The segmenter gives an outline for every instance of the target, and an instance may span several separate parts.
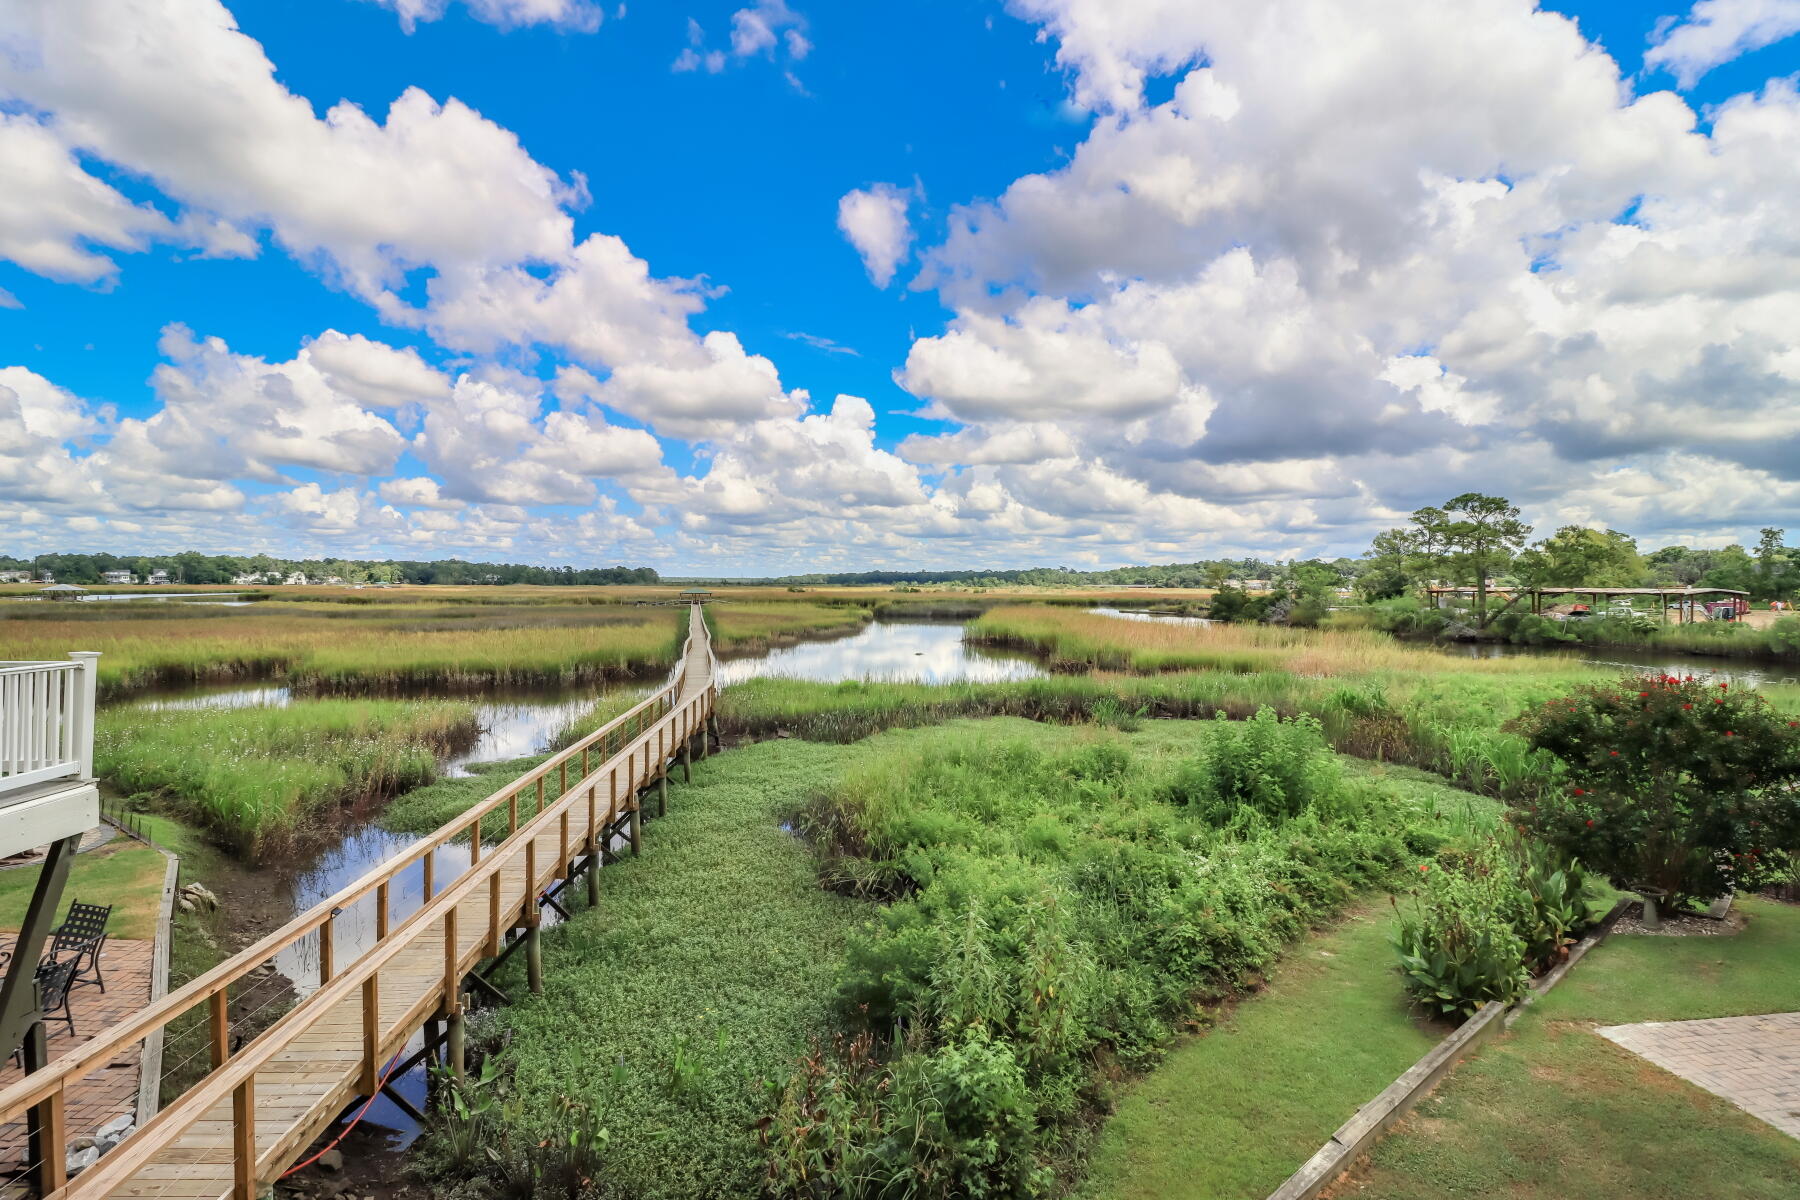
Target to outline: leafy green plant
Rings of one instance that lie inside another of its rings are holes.
[[[1529,984],[1525,943],[1504,913],[1516,898],[1510,893],[1515,881],[1494,863],[1476,861],[1467,869],[1432,869],[1433,864],[1420,864],[1423,882],[1410,906],[1397,907],[1398,922],[1394,941],[1407,990],[1419,1005],[1442,1015],[1468,1015],[1490,1000],[1509,1004],[1523,995]]]
[[[1487,1001],[1511,1002],[1522,996],[1531,976],[1547,971],[1564,959],[1577,934],[1592,924],[1597,915],[1589,897],[1586,871],[1577,860],[1566,860],[1552,848],[1514,836],[1487,838],[1470,851],[1446,854],[1419,867],[1420,880],[1410,905],[1399,907],[1394,941],[1408,991],[1420,1005],[1444,1014],[1468,1014]]]
[[[445,1067],[432,1068],[440,1099],[430,1116],[428,1127],[432,1146],[453,1174],[465,1174],[485,1163],[491,1139],[495,1136],[496,1105],[498,1101],[499,1072],[491,1059],[483,1064],[479,1073],[459,1079]]]

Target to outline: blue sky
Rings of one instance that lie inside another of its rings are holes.
[[[1409,508],[1473,486],[1512,493],[1536,522],[1622,526],[1649,541],[1723,542],[1800,515],[1792,449],[1800,362],[1781,202],[1800,152],[1794,0],[1701,0],[1699,6],[1473,0],[1180,4],[1172,0],[921,0],[895,7],[762,0],[601,6],[578,0],[321,0],[305,5],[187,0],[28,0],[0,21],[0,155],[26,183],[0,214],[0,420],[15,413],[13,460],[0,458],[1,549],[184,549],[641,562],[675,572],[1120,562],[1233,554],[1351,553]],[[427,107],[405,133],[388,108],[412,88]],[[373,131],[365,141],[325,115],[352,104]],[[127,44],[169,47],[170,61],[108,59]],[[840,222],[840,203],[860,192],[875,226]],[[891,264],[870,239],[881,231],[907,240]],[[603,268],[576,258],[603,241],[618,251]],[[1461,54],[1481,69],[1433,76]]]

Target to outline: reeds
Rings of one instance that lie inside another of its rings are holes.
[[[205,827],[236,853],[252,859],[264,856],[304,831],[308,818],[336,805],[391,795],[434,779],[439,756],[471,743],[479,733],[473,708],[462,703],[319,699],[280,708],[149,711],[137,708],[111,709],[101,714],[96,736],[96,772],[126,792],[154,792],[186,818]]]
[[[1316,630],[1264,625],[1220,624],[1205,626],[1126,620],[1071,608],[1016,604],[991,610],[969,624],[969,640],[1032,650],[1046,657],[1054,669],[1152,672],[1202,670],[1244,673],[1278,671],[1307,676],[1365,675],[1386,672],[1413,674],[1464,673],[1519,676],[1542,673],[1542,665],[1517,659],[1457,660],[1428,648],[1404,645],[1385,633],[1371,630]]]
[[[0,620],[0,659],[58,659],[71,650],[98,650],[101,694],[108,699],[173,685],[264,678],[285,678],[298,692],[355,693],[425,690],[466,692],[497,686],[574,685],[656,675],[674,661],[685,633],[686,610],[676,608],[567,605],[560,611],[487,609],[445,610],[444,606],[388,604],[354,608],[272,603],[240,610],[209,609],[200,617],[187,607],[157,604],[143,609],[84,607],[78,619]]]
[[[803,601],[766,601],[746,603],[735,601],[708,606],[705,610],[716,648],[721,651],[752,652],[813,637],[858,630],[872,618],[871,612],[864,607]]]

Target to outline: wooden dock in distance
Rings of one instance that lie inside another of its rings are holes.
[[[598,868],[610,838],[627,834],[634,853],[641,843],[641,794],[653,783],[664,794],[669,770],[690,760],[696,739],[704,757],[715,708],[714,657],[699,605],[692,606],[682,657],[666,683],[637,706],[510,783],[458,818],[242,953],[0,1092],[0,1121],[28,1121],[34,1173],[45,1198],[129,1197],[162,1200],[251,1200],[284,1174],[351,1104],[378,1093],[400,1065],[402,1049],[430,1021],[443,1021],[453,1069],[461,1041],[464,985],[481,964],[525,944],[532,987],[539,983],[537,932],[547,894]],[[212,1071],[93,1166],[71,1180],[63,1169],[70,1132],[64,1119],[65,1090],[128,1046],[202,1004],[210,1015]],[[285,948],[317,936],[320,986],[241,1049],[230,1046],[229,989]],[[374,898],[377,940],[353,962],[333,962],[334,920],[351,904]],[[396,878],[417,863],[424,877],[424,905],[395,925],[388,918]],[[470,864],[452,879],[434,879],[438,850],[465,846]],[[483,826],[504,816],[507,834],[484,845]]]

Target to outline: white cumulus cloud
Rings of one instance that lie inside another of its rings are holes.
[[[860,255],[871,280],[877,287],[887,288],[899,265],[909,252],[914,236],[909,216],[915,190],[879,182],[869,189],[854,189],[840,197],[837,216],[838,228]]]
[[[1698,0],[1684,17],[1661,22],[1643,59],[1647,68],[1663,68],[1673,73],[1683,88],[1691,88],[1710,70],[1744,54],[1800,33],[1800,0]]]

